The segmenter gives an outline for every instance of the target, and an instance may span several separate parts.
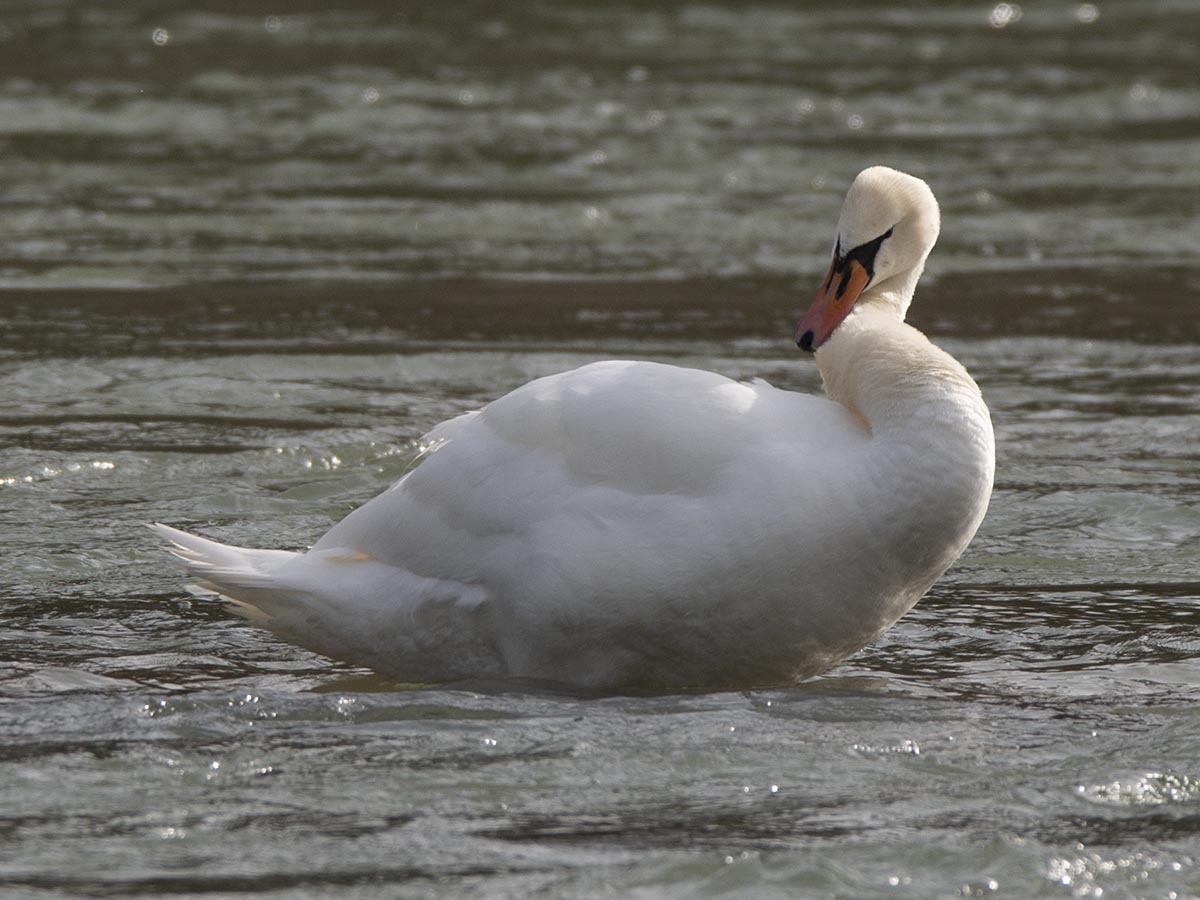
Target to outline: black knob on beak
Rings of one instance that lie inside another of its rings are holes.
[[[802,351],[809,352],[814,352],[813,342],[814,340],[814,333],[811,329],[804,332],[797,340],[797,345]]]

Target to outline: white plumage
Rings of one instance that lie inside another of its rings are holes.
[[[334,527],[307,554],[233,548],[156,524],[200,585],[231,600],[234,609],[291,641],[406,681],[443,682],[472,679],[534,679],[594,690],[750,687],[788,682],[820,672],[871,641],[912,606],[963,551],[985,513],[995,457],[990,419],[977,387],[962,366],[901,320],[938,229],[937,205],[923,181],[878,166],[858,176],[846,201],[829,278],[797,332],[801,345],[816,349],[827,397],[783,392],[763,382],[739,383],[713,373],[644,362],[606,361],[533,381],[485,407],[434,427],[424,441],[433,448],[412,472]]]

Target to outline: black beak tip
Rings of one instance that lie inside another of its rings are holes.
[[[796,341],[797,345],[802,351],[809,352],[814,352],[813,342],[815,337],[814,333],[811,329],[804,332]]]

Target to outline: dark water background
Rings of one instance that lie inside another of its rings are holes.
[[[322,3],[75,4],[9,1],[0,6],[0,863],[0,894],[7,897],[485,897],[1192,898],[1200,896],[1200,267],[1200,5],[1190,2],[834,4],[647,3],[363,4],[339,10]],[[252,546],[301,547],[400,474],[424,429],[539,375],[612,355],[673,361],[813,391],[816,369],[790,345],[790,325],[821,277],[845,185],[862,166],[886,162],[927,178],[943,204],[944,231],[911,318],[966,363],[983,387],[997,423],[999,470],[992,512],[961,564],[883,640],[825,677],[791,690],[599,700],[493,691],[391,689],[368,674],[291,648],[183,593],[180,577],[139,524],[158,519]]]

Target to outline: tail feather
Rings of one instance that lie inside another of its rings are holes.
[[[167,549],[182,561],[193,581],[189,588],[193,593],[221,597],[231,611],[296,644],[324,655],[357,663],[408,681],[445,681],[500,673],[495,640],[488,622],[488,592],[479,585],[421,575],[378,559],[351,547],[324,548],[303,553],[233,547],[157,523],[147,526],[168,543]]]
[[[231,606],[233,612],[264,624],[273,618],[271,600],[280,601],[282,592],[278,590],[276,574],[280,566],[298,558],[299,554],[289,551],[254,549],[227,545],[158,523],[147,526],[167,542],[167,550],[183,562],[188,575],[198,579],[190,588],[194,593],[219,596]]]

